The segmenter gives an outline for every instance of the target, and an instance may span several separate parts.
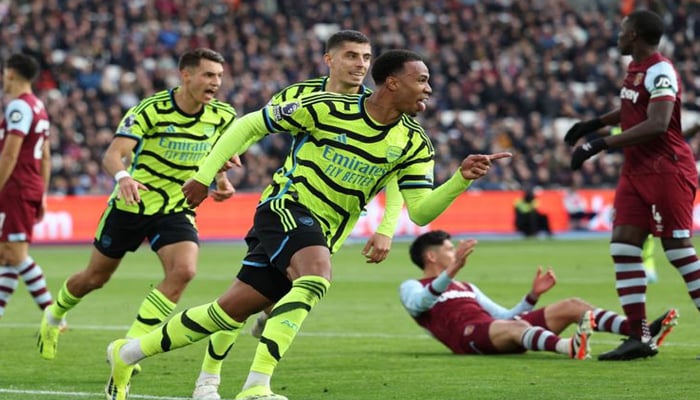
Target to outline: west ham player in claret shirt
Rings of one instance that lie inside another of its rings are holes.
[[[452,243],[450,234],[439,229],[419,235],[412,243],[409,250],[411,260],[423,273],[421,278],[405,280],[400,287],[401,303],[413,319],[431,335],[456,354],[505,354],[520,353],[527,350],[556,352],[574,359],[582,360],[590,357],[589,338],[593,330],[626,335],[630,334],[630,326],[626,318],[611,311],[596,307],[579,298],[571,297],[534,309],[535,305],[542,294],[548,292],[556,283],[556,276],[551,268],[538,267],[530,291],[512,308],[506,308],[491,299],[472,282],[456,280],[456,276],[463,267],[478,241],[472,239],[460,240],[456,246]],[[672,308],[651,323],[650,331],[656,344],[660,345],[676,323],[677,311]],[[569,325],[576,325],[576,329],[571,338],[563,338],[559,336]]]
[[[29,255],[29,246],[32,240],[33,225],[42,219],[45,211],[45,194],[50,176],[49,119],[43,104],[33,93],[31,83],[38,76],[39,66],[36,60],[26,54],[13,54],[5,61],[3,71],[3,91],[10,99],[5,109],[4,118],[0,124],[0,319],[3,315],[7,304],[18,285],[18,278],[22,278],[36,303],[42,310],[52,303],[52,296],[48,290],[42,269]]]
[[[660,238],[668,261],[679,271],[685,282],[691,299],[700,309],[700,263],[691,240],[693,224],[692,213],[698,178],[693,153],[684,140],[681,128],[681,82],[671,61],[659,53],[658,45],[663,34],[663,21],[657,14],[643,9],[630,14],[623,20],[617,46],[621,53],[632,57],[620,94],[620,108],[593,120],[577,123],[567,133],[565,139],[572,146],[581,137],[606,125],[621,124],[622,132],[618,135],[596,138],[575,148],[570,166],[576,171],[586,159],[607,148],[623,148],[625,159],[615,196],[613,229],[610,251],[615,266],[616,288],[621,305],[631,324],[632,333],[618,348],[599,356],[599,360],[628,360],[656,355],[658,351],[649,331],[646,318],[646,278],[642,260],[642,246],[649,233]]]

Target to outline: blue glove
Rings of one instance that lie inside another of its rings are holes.
[[[582,166],[583,162],[596,154],[608,148],[608,146],[603,138],[599,138],[589,142],[583,144],[583,145],[576,147],[572,155],[571,160],[571,169],[575,171],[579,169]]]

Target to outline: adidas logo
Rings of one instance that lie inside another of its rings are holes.
[[[168,125],[167,129],[166,127],[166,132],[169,133],[174,133],[175,131],[175,129],[173,125]]]
[[[290,328],[295,331],[298,331],[299,327],[296,323],[293,322],[286,319],[280,323]]]
[[[347,144],[347,138],[346,134],[339,134],[341,135],[337,135],[334,139],[339,142],[345,144]]]
[[[210,137],[214,134],[215,130],[215,127],[213,126],[207,125],[203,130],[203,132],[206,137]]]

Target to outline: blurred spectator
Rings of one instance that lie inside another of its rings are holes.
[[[544,233],[549,237],[553,236],[550,226],[548,216],[538,210],[538,205],[533,189],[528,189],[523,192],[523,197],[515,202],[514,208],[515,214],[515,227],[517,231],[521,233],[526,237],[533,237],[540,233]]]
[[[563,198],[564,207],[569,217],[570,229],[575,230],[587,230],[587,223],[598,214],[592,211],[588,211],[586,201],[574,187],[570,187],[565,190]]]
[[[54,159],[50,192],[71,194],[108,193],[112,182],[100,169],[95,177],[91,161],[100,165],[102,155],[121,116],[138,99],[175,84],[177,59],[184,49],[206,45],[226,55],[228,64],[218,97],[236,107],[239,115],[258,109],[268,101],[271,95],[288,84],[324,74],[325,66],[319,61],[327,35],[344,28],[357,29],[375,39],[375,56],[388,48],[408,47],[423,54],[430,65],[434,93],[427,111],[420,117],[436,147],[436,183],[440,183],[454,171],[456,161],[471,152],[513,151],[517,156],[478,188],[493,190],[529,187],[562,188],[579,179],[584,187],[614,187],[622,155],[609,153],[574,174],[568,169],[570,152],[560,139],[573,122],[614,108],[618,103],[618,85],[625,67],[616,54],[617,27],[621,18],[620,2],[609,0],[535,0],[529,1],[473,0],[359,0],[339,2],[320,0],[148,0],[107,2],[95,0],[0,1],[0,59],[18,51],[30,52],[40,60],[43,70],[35,91],[46,105],[53,123],[51,143]],[[684,116],[692,123],[700,112],[697,54],[700,49],[700,4],[692,0],[671,1],[636,1],[637,6],[649,6],[664,16],[668,29],[662,50],[674,59],[684,86]],[[235,177],[239,191],[260,191],[273,170],[277,168],[289,142],[270,138],[243,159],[248,164],[245,175]],[[699,139],[690,141],[697,153]],[[88,190],[84,182],[99,182]]]

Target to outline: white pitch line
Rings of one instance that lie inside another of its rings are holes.
[[[81,325],[69,324],[69,329],[75,328],[80,330],[103,331],[114,331],[125,330],[129,329],[129,326],[111,325]],[[38,330],[40,324],[20,323],[0,323],[0,329],[7,328],[35,328]]]
[[[52,391],[42,390],[24,390],[0,388],[0,393],[6,393],[37,396],[51,395],[49,396],[76,397],[88,397],[90,398],[103,397],[105,393],[75,392]],[[162,400],[186,400],[191,398],[189,397],[169,397],[159,396],[143,395],[131,394],[128,398],[137,399]]]

